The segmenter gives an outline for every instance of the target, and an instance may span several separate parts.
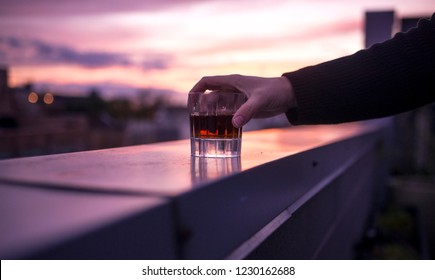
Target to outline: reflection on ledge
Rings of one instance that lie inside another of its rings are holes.
[[[214,158],[196,157],[191,156],[191,173],[192,183],[196,184],[200,183],[204,181],[211,180],[224,177],[225,176],[237,172],[241,170],[241,157],[218,158]]]

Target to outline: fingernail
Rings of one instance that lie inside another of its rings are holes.
[[[244,118],[241,116],[239,115],[233,118],[233,125],[238,128],[242,127],[244,124]]]

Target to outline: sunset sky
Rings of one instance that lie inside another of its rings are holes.
[[[0,64],[8,66],[11,87],[30,82],[49,90],[72,94],[79,94],[88,87],[98,87],[108,97],[118,94],[133,94],[139,88],[159,88],[186,93],[198,79],[205,75],[238,73],[251,75],[274,76],[312,64],[352,53],[363,47],[364,12],[368,10],[395,10],[398,16],[427,16],[435,12],[435,0],[271,0],[267,1],[253,0],[107,0],[103,1],[91,0],[64,1],[60,0],[0,0]]]

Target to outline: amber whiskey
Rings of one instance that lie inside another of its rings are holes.
[[[237,138],[241,137],[242,129],[233,127],[232,121],[233,115],[196,115],[190,114],[190,125],[192,133],[195,138],[220,139],[228,139]]]

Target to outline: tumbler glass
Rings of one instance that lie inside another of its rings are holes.
[[[208,92],[190,92],[188,98],[188,108],[190,115],[191,156],[204,157],[239,157],[241,153],[241,148],[242,128],[235,128],[232,123],[232,119],[235,113],[246,100],[246,96],[242,93],[238,92],[212,91]]]

